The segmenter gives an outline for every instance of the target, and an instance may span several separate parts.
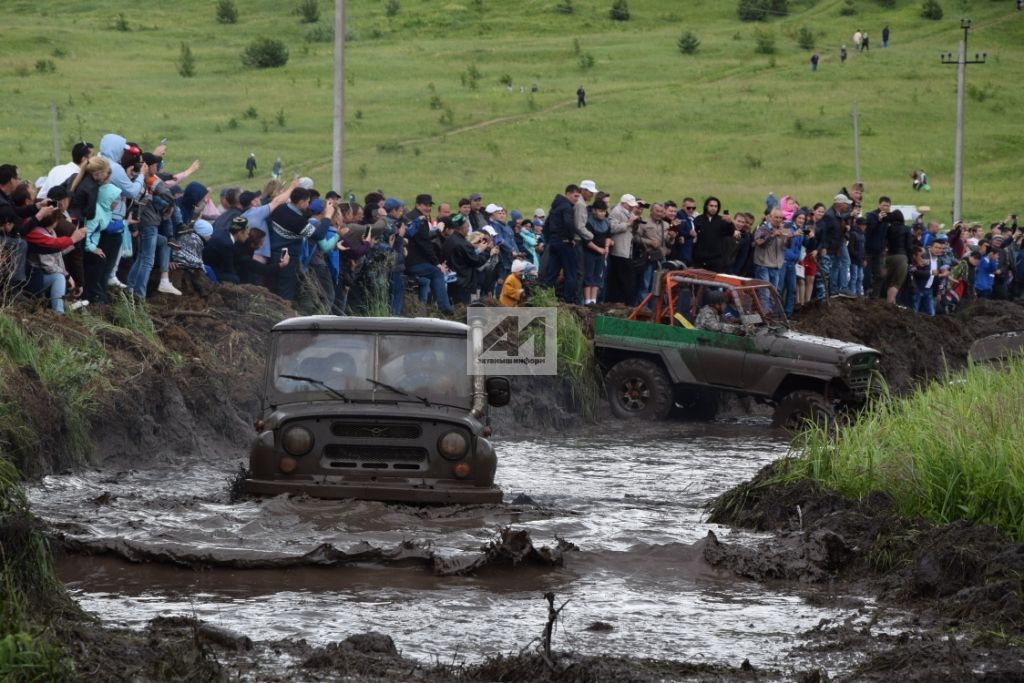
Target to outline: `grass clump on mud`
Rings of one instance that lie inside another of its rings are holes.
[[[1024,539],[1024,414],[1015,408],[1024,382],[1024,357],[998,367],[970,365],[964,373],[933,384],[907,398],[880,400],[850,425],[842,427],[836,435],[824,429],[808,430],[799,446],[800,454],[790,471],[791,476],[807,476],[841,494],[858,500],[878,491],[889,494],[900,514],[946,524],[961,520],[994,526],[1019,543]]]
[[[548,307],[557,308],[558,375],[566,382],[581,416],[590,422],[596,419],[600,403],[603,399],[603,389],[594,353],[593,344],[588,336],[583,322],[571,306],[561,305],[557,302],[554,289],[538,287],[531,293],[528,303],[530,307]]]

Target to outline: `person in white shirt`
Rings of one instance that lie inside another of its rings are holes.
[[[63,183],[72,176],[78,173],[83,162],[92,156],[95,147],[90,143],[81,140],[72,147],[72,161],[52,168],[39,188],[38,197],[47,197],[50,188]]]

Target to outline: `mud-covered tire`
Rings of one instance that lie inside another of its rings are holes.
[[[809,423],[814,425],[829,426],[835,424],[836,413],[834,404],[818,392],[807,390],[799,390],[791,393],[784,397],[777,405],[773,417],[773,426],[779,427],[792,431],[798,431],[807,427]]]
[[[673,386],[662,368],[650,361],[639,359],[627,359],[616,364],[606,375],[606,389],[612,412],[619,418],[632,419],[662,420],[667,417],[673,406]]]
[[[689,386],[684,386],[677,389],[675,397],[675,406],[676,414],[683,419],[701,421],[710,421],[716,418],[720,409],[722,398],[719,392],[711,389]]]

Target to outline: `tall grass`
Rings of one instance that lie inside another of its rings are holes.
[[[156,348],[164,348],[157,334],[154,323],[149,313],[145,301],[139,300],[123,292],[119,292],[114,295],[110,308],[111,322],[115,325],[140,335]]]
[[[558,374],[569,386],[574,400],[578,406],[581,414],[588,420],[595,419],[603,395],[603,391],[592,343],[587,336],[582,322],[571,308],[559,304],[553,288],[535,287],[529,294],[527,304],[532,307],[546,307],[557,308],[557,328]]]
[[[73,608],[56,577],[49,549],[28,511],[28,503],[16,469],[8,459],[0,456],[0,681],[22,682],[63,680],[73,671],[73,665],[43,631],[46,621],[54,615]]]
[[[91,454],[90,421],[97,406],[96,391],[106,383],[106,374],[112,364],[100,341],[92,335],[84,335],[74,345],[58,335],[50,336],[48,328],[34,335],[17,322],[13,315],[5,315],[0,318],[0,350],[9,366],[28,368],[38,377],[41,385],[53,398],[56,404],[52,420],[63,422],[66,427],[65,452],[74,462],[86,462]],[[0,442],[6,441],[22,459],[26,454],[26,449],[36,441],[31,429],[26,422],[17,423],[23,416],[16,407],[20,398],[18,393],[26,387],[7,386],[0,404]],[[0,374],[10,376],[10,372],[3,372],[4,363],[0,360]]]
[[[962,519],[997,527],[1017,541],[1024,541],[1024,414],[1018,407],[1024,380],[1024,358],[1018,358],[1002,367],[971,366],[962,374],[934,384],[905,399],[884,399],[867,410],[856,422],[831,434],[825,429],[810,429],[798,449],[799,456],[790,472],[806,475],[845,495],[860,498],[875,490],[890,493],[902,515],[925,517],[940,524]]]

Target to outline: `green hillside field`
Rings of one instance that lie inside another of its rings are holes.
[[[791,15],[764,23],[740,22],[734,0],[630,0],[630,21],[610,21],[611,0],[571,0],[572,15],[555,10],[565,0],[402,0],[389,18],[386,0],[350,0],[347,4],[345,189],[359,196],[377,187],[408,200],[421,191],[449,201],[474,191],[509,207],[525,210],[546,205],[566,183],[589,177],[616,196],[628,191],[648,199],[720,196],[726,209],[758,211],[768,191],[793,194],[803,203],[825,201],[855,178],[850,106],[859,106],[863,176],[869,201],[886,192],[898,203],[930,204],[939,218],[947,218],[952,201],[956,68],[940,63],[939,54],[957,49],[960,16],[973,18],[970,52],[988,52],[987,65],[968,67],[965,217],[989,222],[1019,208],[1024,130],[1018,119],[1024,103],[1024,17],[1011,0],[939,0],[946,14],[939,22],[920,18],[921,0],[897,0],[890,9],[876,0],[790,0]],[[214,0],[178,0],[157,4],[72,0],[55,3],[3,0],[3,59],[0,78],[0,162],[19,162],[23,177],[35,179],[53,164],[49,104],[58,105],[61,147],[114,130],[149,147],[169,138],[168,167],[181,169],[198,156],[204,165],[196,178],[211,186],[259,184],[244,180],[244,160],[251,151],[258,155],[260,184],[279,155],[287,174],[311,175],[325,189],[330,180],[333,3],[322,0],[319,24],[302,23],[295,0],[237,0],[238,24],[219,24]],[[266,70],[243,69],[239,55],[252,38],[279,37],[291,51],[287,66]],[[809,28],[821,53],[820,69],[811,73],[810,52],[797,45],[798,30]],[[176,66],[183,41],[195,55],[195,77],[182,78]],[[909,174],[917,167],[928,171],[932,192],[912,193]],[[702,41],[695,55],[681,55],[676,40],[690,30]],[[870,53],[857,54],[850,37],[860,27],[872,36]],[[757,53],[755,31],[771,33],[777,54]],[[589,107],[577,109],[574,92],[584,84]],[[881,29],[887,22],[892,30],[891,47],[881,48]],[[851,58],[840,65],[837,48],[845,42]]]

